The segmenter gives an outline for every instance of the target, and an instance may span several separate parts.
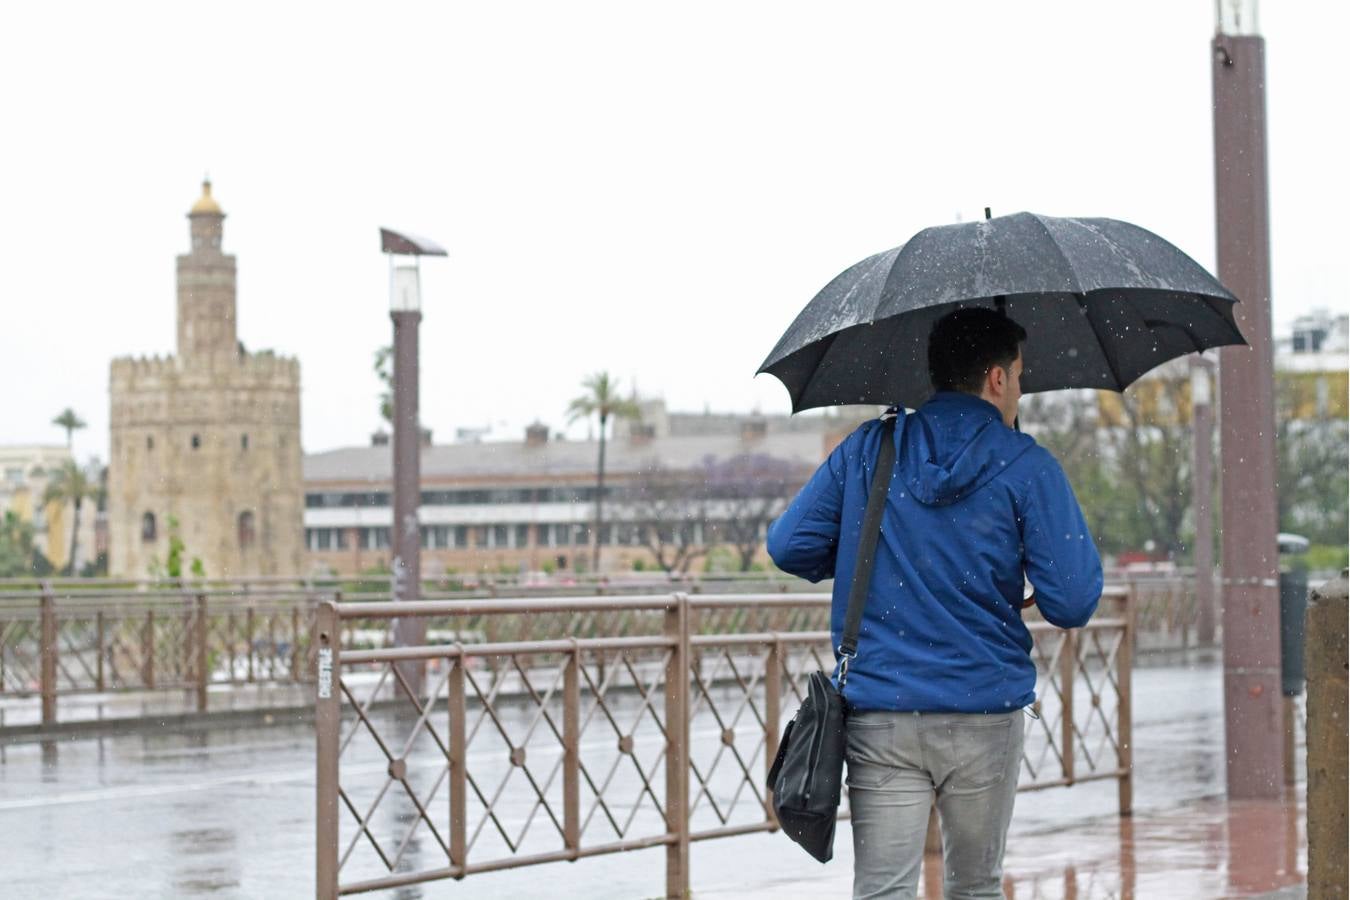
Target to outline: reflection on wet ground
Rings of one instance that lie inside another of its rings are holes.
[[[308,725],[280,723],[272,726],[216,728],[189,733],[147,733],[0,748],[0,880],[6,897],[303,897],[313,892],[313,735]],[[1116,816],[1116,786],[1108,781],[1020,795],[1007,850],[1005,895],[1012,898],[1249,898],[1301,883],[1306,865],[1301,783],[1280,803],[1224,802],[1220,672],[1212,665],[1135,670],[1135,816]],[[823,868],[780,835],[762,834],[702,842],[691,850],[695,893],[699,898],[809,898],[849,896],[851,880],[851,832],[841,823],[834,862]],[[401,898],[555,896],[610,898],[651,897],[664,886],[664,850],[659,849],[473,876],[461,882],[443,882],[369,895]],[[431,861],[441,851],[435,839],[421,831],[410,840],[408,856]],[[409,822],[418,813],[408,802],[390,807],[386,815]],[[924,896],[940,896],[937,867],[931,867]]]
[[[1221,798],[1209,798],[1161,811],[1140,813],[1126,818],[1104,818],[1065,829],[1021,837],[1010,844],[1006,858],[1005,896],[1009,898],[1188,898],[1251,897],[1303,883],[1306,863],[1303,829],[1303,805],[1300,791],[1280,801],[1228,803]]]

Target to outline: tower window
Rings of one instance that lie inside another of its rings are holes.
[[[154,440],[153,436],[146,436],[146,450],[154,450]]]
[[[143,514],[141,524],[141,537],[144,542],[152,542],[156,540],[156,520],[153,513],[148,511]]]
[[[237,527],[238,535],[238,541],[241,548],[246,548],[252,546],[255,541],[255,533],[254,516],[251,511],[246,511],[239,514]]]
[[[246,434],[242,434],[240,440],[241,450],[247,451],[249,448],[249,436]]]
[[[194,433],[191,437],[191,447],[195,450],[200,448],[201,442],[200,435]]]

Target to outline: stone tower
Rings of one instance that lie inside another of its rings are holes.
[[[111,457],[108,486],[109,572],[116,577],[140,577],[163,572],[169,552],[170,518],[184,543],[182,574],[188,577],[191,559],[199,557],[208,578],[233,578],[254,575],[299,575],[302,562],[303,518],[298,361],[268,352],[246,353],[236,335],[236,258],[222,252],[224,214],[206,183],[189,213],[191,251],[177,258],[177,356],[115,359],[111,365]]]

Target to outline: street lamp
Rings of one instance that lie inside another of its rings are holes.
[[[420,597],[420,530],[417,513],[420,502],[420,453],[418,328],[421,320],[419,259],[423,256],[447,256],[446,250],[427,239],[380,228],[381,249],[390,259],[390,313],[393,324],[393,518],[390,536],[393,556],[391,567],[391,596],[394,601],[414,601]],[[425,623],[419,620],[398,618],[393,625],[396,646],[419,646],[425,643]],[[404,663],[401,671],[415,695],[421,695],[424,672],[424,663]]]
[[[1264,41],[1256,27],[1256,0],[1218,0],[1215,37],[1211,43],[1216,201],[1217,275],[1241,301],[1233,311],[1249,347],[1221,349],[1218,387],[1221,467],[1222,618],[1228,796],[1234,799],[1275,798],[1283,792],[1281,713],[1275,433],[1266,135]]]

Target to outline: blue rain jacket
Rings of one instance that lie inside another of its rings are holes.
[[[917,412],[900,412],[895,431],[897,450],[856,657],[850,664],[844,696],[851,709],[991,713],[1027,706],[1035,699],[1036,668],[1030,656],[1033,641],[1021,617],[1025,572],[1045,620],[1064,628],[1084,626],[1096,608],[1104,581],[1100,558],[1070,484],[1054,457],[1027,435],[1006,427],[995,405],[961,392],[939,392]],[[882,421],[865,422],[832,452],[768,532],[768,552],[781,569],[814,582],[833,576],[832,630],[835,648],[839,646],[867,500],[880,445]]]

